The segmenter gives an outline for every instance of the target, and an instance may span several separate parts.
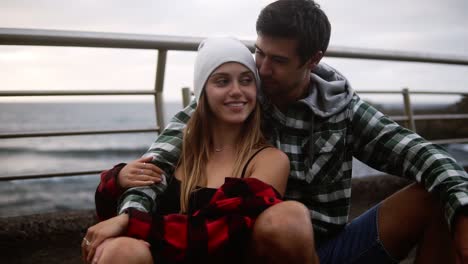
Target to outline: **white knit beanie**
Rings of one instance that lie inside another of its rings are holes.
[[[209,38],[202,41],[199,46],[194,68],[194,91],[197,103],[206,83],[210,75],[221,65],[228,62],[237,62],[248,68],[255,75],[257,89],[260,89],[260,79],[257,70],[256,65],[251,52],[249,50],[241,41],[231,37],[219,37],[215,38]]]

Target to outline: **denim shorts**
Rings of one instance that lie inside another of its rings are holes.
[[[346,226],[341,232],[331,239],[326,241],[319,245],[317,252],[321,263],[331,263],[335,264],[342,263],[399,263],[394,258],[390,256],[381,243],[378,233],[378,210],[381,204],[378,204],[361,215],[348,224]]]

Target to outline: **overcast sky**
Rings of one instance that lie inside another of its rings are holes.
[[[204,37],[222,35],[232,35],[242,39],[255,40],[255,22],[260,9],[272,1],[260,0],[139,0],[131,1],[78,0],[74,1],[52,0],[0,0],[0,27],[52,29]],[[328,15],[332,25],[331,46],[339,46],[422,52],[468,56],[468,19],[466,15],[468,1],[464,0],[391,0],[358,0],[352,1],[326,0],[318,1]],[[153,89],[156,57],[156,51],[147,50],[99,49],[85,48],[0,46],[0,90],[101,89]],[[398,89],[408,87],[412,90],[468,91],[468,67],[412,63],[405,63],[325,58],[327,62],[345,74],[356,90],[375,89]],[[169,101],[180,100],[180,87],[191,86],[194,53],[180,52],[169,52],[166,70],[165,97]],[[438,101],[440,97],[425,97],[425,100]]]

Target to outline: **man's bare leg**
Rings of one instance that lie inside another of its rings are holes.
[[[313,235],[313,230],[308,209],[300,203],[292,201],[286,201],[271,207],[264,211],[257,219],[253,231],[251,243],[251,259],[246,262],[259,263],[286,263],[290,264],[297,263],[319,263],[315,250]]]
[[[438,202],[436,207],[433,211],[433,215],[418,246],[418,250],[416,256],[415,263],[456,263],[455,256],[456,254],[454,246],[447,223],[444,217],[442,208]]]
[[[447,225],[443,216],[442,208],[436,198],[425,190],[422,185],[415,183],[401,190],[384,200],[380,206],[378,218],[379,230],[379,235],[382,242],[389,254],[398,259],[404,258],[416,244],[420,244],[416,260],[416,263],[450,263],[454,258],[454,253]]]

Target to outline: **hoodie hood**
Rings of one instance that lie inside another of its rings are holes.
[[[301,100],[303,102],[308,105],[315,115],[322,117],[329,117],[339,112],[345,108],[352,99],[354,92],[348,80],[338,71],[325,63],[319,63],[311,73],[310,91],[309,96]]]

